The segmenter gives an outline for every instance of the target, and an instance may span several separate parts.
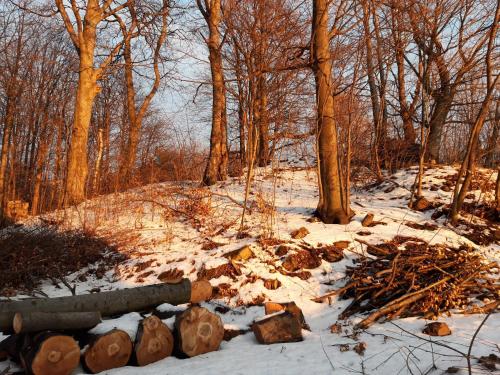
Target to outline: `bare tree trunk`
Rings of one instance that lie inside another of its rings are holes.
[[[482,102],[481,107],[470,134],[467,150],[458,175],[454,191],[450,214],[450,219],[452,224],[456,224],[458,220],[458,215],[470,185],[474,173],[477,156],[477,148],[481,131],[488,113],[489,106],[499,79],[500,75],[497,75],[493,80],[494,72],[491,62],[491,55],[494,48],[496,36],[500,19],[500,1],[497,5],[494,19],[492,25],[489,30],[489,39],[488,46],[485,58],[486,74],[486,94]],[[460,181],[463,176],[463,182]]]
[[[97,77],[94,67],[94,53],[96,37],[96,32],[95,27],[87,26],[85,36],[85,41],[80,48],[80,60],[78,86],[76,98],[71,143],[68,155],[68,163],[65,190],[65,203],[66,205],[82,202],[85,198],[85,188],[88,172],[87,147],[89,130],[93,106],[95,98],[99,90],[97,83]],[[89,19],[89,25],[93,22]]]
[[[486,152],[485,161],[485,166],[491,167],[495,167],[495,161],[498,160],[499,139],[500,127],[500,102],[497,102],[495,106],[495,111],[494,116],[492,120],[492,127],[491,134],[488,139],[488,143],[485,152]]]
[[[269,161],[269,119],[267,105],[268,105],[267,92],[266,79],[264,74],[261,74],[258,79],[259,83],[258,82],[259,99],[257,105],[259,105],[259,111],[260,115],[259,124],[259,143],[258,158],[260,167],[264,167],[268,165]]]
[[[248,113],[245,104],[245,95],[243,83],[243,77],[241,67],[242,62],[240,57],[240,53],[237,46],[237,41],[233,36],[233,40],[235,55],[235,72],[237,83],[237,89],[238,109],[239,131],[239,149],[241,169],[243,170],[247,162],[245,140],[245,134],[247,126],[247,119]]]
[[[363,23],[365,35],[366,60],[368,84],[370,92],[370,96],[372,105],[372,112],[374,124],[374,134],[373,153],[375,160],[375,170],[377,177],[380,182],[383,178],[380,164],[380,154],[379,156],[381,137],[382,117],[381,113],[382,109],[379,99],[379,93],[377,89],[375,77],[375,70],[373,60],[373,51],[369,18],[370,20],[370,6],[367,0],[363,1]]]
[[[97,30],[103,20],[117,13],[121,9],[127,4],[117,6],[111,10],[112,1],[106,1],[102,6],[98,0],[86,0],[81,8],[72,2],[71,8],[66,6],[64,0],[54,0],[58,10],[62,18],[67,32],[79,56],[79,75],[77,92],[76,96],[70,147],[67,159],[68,164],[65,187],[64,201],[65,205],[78,203],[85,199],[85,189],[88,175],[87,144],[93,106],[96,96],[100,90],[97,81],[104,75],[104,71],[121,49],[123,41],[119,41],[98,67],[94,67],[97,36]],[[67,10],[72,10],[73,16],[68,15]],[[83,18],[81,12],[85,13]]]
[[[392,28],[393,40],[395,48],[395,57],[397,69],[397,83],[399,106],[399,111],[403,124],[404,137],[405,141],[408,145],[415,143],[416,137],[416,132],[414,128],[412,118],[415,111],[416,103],[416,99],[419,95],[420,81],[416,81],[416,85],[414,99],[412,103],[408,104],[407,100],[404,62],[405,46],[402,40],[402,32],[401,11],[394,6],[391,8]]]
[[[96,159],[93,179],[92,186],[92,192],[95,194],[99,194],[99,184],[101,173],[101,166],[103,154],[104,146],[104,129],[99,127],[98,131],[97,144],[97,154]]]
[[[341,182],[337,138],[337,128],[334,118],[334,104],[331,69],[332,65],[329,44],[328,17],[328,0],[313,0],[312,44],[313,70],[315,75],[316,89],[317,121],[317,147],[320,195],[317,211],[324,223],[332,223],[347,224],[350,219],[349,215],[350,209],[343,200],[343,189]]]
[[[221,44],[221,37],[219,27],[221,19],[221,0],[214,0],[210,3],[205,0],[205,5],[202,4],[201,0],[197,0],[197,4],[208,25],[209,31],[209,37],[207,41],[211,71],[213,91],[212,116],[212,125],[210,141],[210,149],[208,162],[203,177],[203,184],[208,185],[212,185],[227,178],[228,153],[227,142],[227,127],[226,108],[225,83],[222,63]]]
[[[6,192],[7,186],[6,182],[7,178],[7,170],[9,151],[9,147],[11,139],[11,133],[13,125],[14,105],[12,98],[8,97],[7,102],[4,124],[2,142],[2,147],[0,159],[0,220],[3,216],[3,211],[5,207],[6,201]]]
[[[495,192],[496,210],[497,214],[497,218],[500,218],[500,167],[498,168],[497,169],[497,176]]]
[[[158,14],[161,16],[161,30],[156,40],[153,50],[153,56],[154,80],[151,88],[141,104],[136,107],[136,93],[133,76],[132,40],[135,36],[136,28],[140,28],[136,10],[133,2],[127,5],[132,19],[130,28],[128,30],[125,23],[117,14],[115,18],[119,21],[124,40],[124,48],[123,55],[125,62],[124,68],[126,88],[128,116],[129,124],[127,145],[121,173],[122,183],[127,183],[135,166],[137,155],[137,150],[140,138],[140,133],[144,117],[160,85],[161,77],[159,66],[161,59],[161,51],[167,37],[167,30],[168,22],[167,18],[169,9],[169,2],[164,0],[161,8]]]

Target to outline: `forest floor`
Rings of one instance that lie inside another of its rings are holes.
[[[76,294],[103,291],[156,283],[181,276],[194,280],[207,277],[215,288],[216,298],[201,305],[220,314],[226,328],[245,331],[255,319],[264,316],[263,301],[294,302],[302,309],[311,331],[303,331],[305,341],[265,346],[258,344],[251,331],[222,343],[220,350],[190,359],[169,358],[142,368],[128,367],[107,371],[106,374],[367,374],[441,374],[451,367],[463,374],[468,373],[467,362],[461,353],[467,353],[471,340],[484,318],[484,314],[465,314],[459,309],[438,318],[449,325],[453,334],[443,337],[431,337],[421,332],[428,319],[413,317],[375,324],[362,331],[353,327],[367,315],[356,314],[345,320],[338,320],[339,315],[352,300],[332,297],[329,303],[316,303],[311,299],[346,285],[346,269],[368,255],[365,247],[358,239],[374,245],[393,241],[396,236],[405,236],[457,248],[463,245],[472,247],[487,260],[500,262],[499,225],[489,221],[488,203],[494,199],[493,190],[496,173],[489,170],[480,170],[466,201],[467,213],[458,227],[450,226],[446,220],[446,207],[450,202],[457,168],[441,165],[424,172],[424,195],[433,207],[421,212],[408,209],[408,203],[417,168],[398,171],[379,184],[373,183],[371,174],[360,168],[353,184],[351,200],[355,216],[349,225],[325,225],[313,217],[318,198],[315,168],[288,162],[271,172],[271,167],[258,170],[249,200],[243,235],[238,235],[245,187],[244,178],[233,178],[210,189],[199,188],[194,184],[161,183],[90,200],[76,207],[26,220],[23,224],[0,231],[0,239],[29,233],[35,236],[57,226],[57,232],[93,234],[104,244],[82,245],[74,241],[67,252],[69,266],[52,266],[58,262],[41,260],[50,279],[44,279],[43,273],[28,282],[22,279],[6,279],[0,287],[0,299],[69,295],[71,286],[76,285]],[[347,240],[348,246],[338,261],[332,262],[322,259],[317,267],[296,272],[281,272],[286,255],[305,247],[320,247]],[[471,365],[474,373],[489,373],[478,361],[479,357],[493,354],[500,356],[500,314],[494,312],[486,321],[474,340]],[[106,320],[92,331],[103,332],[115,327],[126,330],[133,338],[141,314],[133,312],[119,318]],[[236,266],[229,263],[225,254],[249,245],[254,256]],[[373,213],[376,224],[370,227],[363,227],[361,222],[367,213]],[[303,227],[307,229],[305,237],[293,239],[292,232]],[[16,259],[18,274],[29,260]],[[0,373],[9,366],[15,367],[11,362],[0,362]],[[338,321],[341,332],[332,333],[330,327]],[[95,258],[94,246],[100,246],[102,256]],[[83,252],[75,262],[73,255],[83,248],[88,249]],[[498,269],[491,279],[498,286]],[[161,305],[164,310],[186,308]],[[164,321],[172,328],[174,317]],[[360,342],[367,348],[359,351]]]

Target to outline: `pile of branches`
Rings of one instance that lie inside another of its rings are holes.
[[[330,294],[336,294],[343,298],[353,298],[352,302],[341,314],[340,318],[346,318],[356,313],[371,312],[369,316],[358,324],[358,328],[366,328],[384,316],[388,320],[400,317],[421,316],[432,318],[454,309],[461,309],[467,312],[484,312],[489,308],[496,308],[500,295],[500,281],[498,277],[499,264],[495,262],[489,262],[472,248],[465,246],[453,248],[443,244],[430,245],[419,239],[399,236],[388,243],[373,246],[361,240],[367,247],[367,252],[374,257],[364,257],[355,267],[348,267],[346,274],[348,279],[346,286]],[[482,309],[466,309],[475,301],[484,301]]]
[[[39,285],[41,281],[49,279],[62,281],[65,276],[90,265],[100,266],[100,273],[112,268],[125,258],[103,239],[78,231],[70,231],[62,232],[51,226],[42,226],[40,227],[7,229],[0,233],[0,296],[10,296],[15,295],[17,291],[23,291],[30,292]]]

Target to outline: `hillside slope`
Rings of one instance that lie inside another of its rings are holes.
[[[330,328],[352,300],[332,297],[329,303],[312,302],[314,298],[344,286],[347,267],[353,267],[364,257],[371,258],[363,241],[373,245],[392,242],[397,236],[423,241],[429,246],[442,244],[452,248],[471,247],[488,262],[500,262],[499,225],[480,217],[489,215],[484,204],[493,199],[494,172],[481,169],[466,202],[470,212],[458,228],[447,224],[445,214],[439,215],[450,201],[456,170],[452,167],[438,167],[426,171],[424,196],[432,203],[432,208],[422,212],[410,210],[407,205],[416,171],[415,167],[398,172],[380,184],[371,183],[369,174],[360,172],[355,181],[351,199],[355,216],[349,225],[325,225],[313,217],[317,199],[316,174],[313,168],[287,166],[272,173],[264,168],[258,171],[249,201],[243,234],[239,233],[244,191],[244,180],[235,178],[210,189],[202,189],[192,184],[157,184],[119,194],[96,198],[74,208],[27,220],[22,226],[7,231],[26,231],[49,223],[63,230],[84,230],[102,238],[123,256],[111,267],[103,268],[94,263],[66,276],[65,281],[70,285],[77,284],[76,294],[146,285],[182,275],[192,280],[207,278],[216,288],[216,298],[203,306],[219,312],[227,328],[246,329],[256,319],[264,315],[262,303],[266,301],[295,302],[303,311],[311,331],[304,331],[304,342],[261,346],[250,332],[223,343],[220,350],[188,360],[169,358],[143,368],[128,367],[106,372],[110,374],[208,374],[221,373],[244,374],[308,373],[313,374],[403,374],[426,373],[435,366],[434,373],[441,373],[449,367],[456,367],[467,373],[465,360],[455,350],[466,352],[472,337],[486,315],[482,314],[471,315],[456,313],[439,318],[450,326],[452,335],[437,340],[421,333],[427,320],[413,317],[373,325],[364,331],[353,328],[363,317],[359,313],[339,322],[341,333],[331,333]],[[475,339],[472,353],[476,358],[493,353],[499,356],[500,316],[496,313],[490,316]],[[343,248],[339,241],[348,241],[347,248],[339,251],[339,259],[323,256],[314,260],[320,263],[303,268],[309,260],[299,259],[297,264],[290,264],[290,255],[335,244]],[[107,320],[93,330],[102,332],[114,327],[123,328],[134,337],[136,322],[142,317],[137,313],[131,313],[116,319]],[[61,282],[42,281],[37,288],[38,293],[54,297],[71,293]],[[229,262],[227,254],[248,245],[254,257],[243,261]],[[363,227],[361,222],[368,212],[374,214],[375,226]],[[304,238],[292,238],[293,232],[301,227]],[[360,343],[366,343],[364,354],[353,349]],[[498,291],[499,276],[497,271],[491,277]],[[14,298],[24,297],[28,291],[16,290]],[[0,372],[10,364],[0,362]],[[474,367],[481,371],[481,367],[473,360]],[[173,318],[165,321],[172,326]]]

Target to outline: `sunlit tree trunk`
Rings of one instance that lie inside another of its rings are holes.
[[[343,199],[338,153],[337,134],[337,129],[334,117],[334,98],[332,92],[332,65],[329,47],[328,16],[328,0],[313,0],[312,43],[313,70],[315,75],[317,115],[317,147],[319,178],[319,193],[318,213],[323,222],[328,223],[347,224],[350,219],[350,209]]]
[[[211,71],[213,93],[212,104],[212,126],[210,140],[210,148],[209,157],[203,178],[203,184],[208,185],[212,185],[227,178],[228,153],[227,140],[226,96],[221,49],[220,50],[221,38],[219,27],[221,20],[221,0],[215,0],[210,1],[204,0],[204,6],[201,0],[197,0],[197,4],[207,23],[209,31],[209,37],[207,41]]]

